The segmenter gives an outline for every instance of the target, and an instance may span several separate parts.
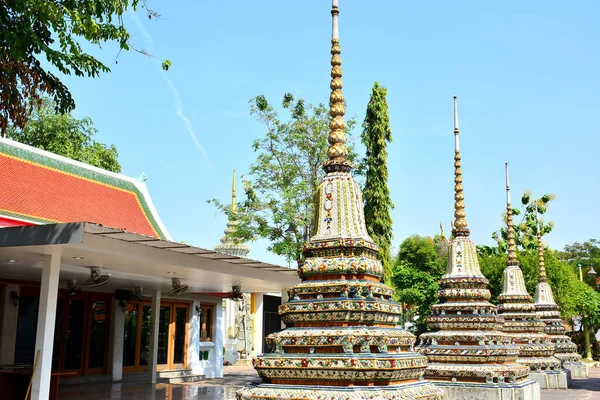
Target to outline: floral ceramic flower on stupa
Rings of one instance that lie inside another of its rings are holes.
[[[560,315],[560,310],[554,299],[552,289],[548,281],[545,268],[544,248],[542,243],[540,226],[536,208],[536,215],[539,277],[535,292],[535,306],[538,315],[545,325],[544,331],[555,345],[555,351],[554,356],[560,360],[564,369],[570,370],[572,378],[588,378],[588,373],[587,366],[582,361],[581,355],[577,353],[577,345],[565,334],[566,330]]]
[[[443,391],[422,379],[427,362],[426,358],[412,349],[416,339],[412,334],[398,327],[402,310],[400,304],[393,301],[393,290],[381,282],[383,269],[378,257],[378,248],[369,236],[364,222],[362,193],[359,185],[351,175],[352,166],[347,157],[344,115],[345,111],[342,90],[342,76],[338,27],[338,0],[333,0],[333,22],[331,71],[330,124],[328,159],[324,164],[325,176],[318,189],[318,221],[315,234],[304,247],[305,260],[297,271],[303,282],[288,291],[290,300],[279,308],[279,314],[289,328],[266,338],[273,352],[260,355],[253,360],[253,364],[264,383],[254,387],[244,388],[237,393],[237,399],[321,400],[414,399],[445,399]]]
[[[440,303],[431,306],[431,315],[427,318],[428,328],[432,331],[420,335],[420,351],[428,357],[429,364],[425,372],[425,378],[432,381],[446,390],[451,398],[470,399],[474,398],[493,399],[517,396],[521,399],[539,399],[539,385],[528,379],[529,368],[516,362],[518,350],[501,330],[504,321],[497,313],[497,307],[489,302],[491,295],[487,287],[489,282],[481,272],[478,261],[476,246],[470,239],[470,231],[467,225],[463,190],[457,107],[457,99],[455,95],[454,100],[454,123],[455,153],[454,158],[455,176],[454,180],[455,218],[452,231],[452,238],[449,244],[449,258],[446,272],[439,281],[440,287],[439,293]]]
[[[527,291],[523,275],[517,256],[512,211],[510,200],[510,192],[508,172],[508,164],[506,164],[506,185],[507,207],[506,215],[507,227],[507,263],[504,272],[503,290],[499,297],[499,312],[504,318],[503,330],[517,347],[519,351],[518,362],[529,367],[531,372],[530,377],[538,382],[541,388],[567,388],[567,373],[562,369],[560,360],[554,356],[555,346],[544,331],[545,324],[540,319],[536,312],[536,308],[532,298]]]

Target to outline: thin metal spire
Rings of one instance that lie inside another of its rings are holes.
[[[461,161],[459,141],[458,115],[457,106],[457,96],[454,96],[454,126],[455,148],[454,164],[455,170],[455,177],[454,179],[455,185],[454,189],[455,193],[454,197],[455,201],[454,209],[455,208],[454,216],[455,220],[453,226],[452,233],[453,237],[463,236],[464,237],[469,237],[470,232],[467,226],[462,179]]]
[[[237,210],[236,197],[236,170],[233,170],[232,192],[232,201],[231,210],[234,214]]]
[[[517,256],[516,249],[515,237],[513,220],[511,203],[510,198],[510,188],[508,167],[508,163],[505,163],[506,188],[507,210],[507,251],[508,255],[507,266],[512,265],[517,265],[519,264]]]
[[[536,232],[538,252],[538,265],[539,273],[538,282],[547,282],[547,279],[545,267],[545,262],[543,245],[541,240],[541,236],[540,224],[539,220],[537,202],[535,207],[536,215]]]
[[[331,73],[331,82],[330,109],[329,113],[331,117],[330,126],[330,131],[328,139],[329,146],[328,153],[328,159],[324,164],[324,168],[326,172],[342,171],[347,172],[352,169],[352,163],[347,159],[348,151],[346,145],[345,122],[343,118],[345,114],[344,97],[342,91],[343,86],[342,81],[341,56],[340,58],[341,49],[339,43],[339,30],[338,19],[339,13],[338,0],[332,0],[332,22]]]

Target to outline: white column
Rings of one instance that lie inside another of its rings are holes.
[[[15,293],[13,294],[19,297],[20,289],[19,285],[8,284],[0,290],[0,348],[0,365],[12,365],[14,362],[14,356],[16,340],[16,336],[18,317],[18,300],[16,300],[17,304],[15,306],[15,300],[11,297],[11,293]]]
[[[161,292],[155,290],[152,294],[151,323],[150,340],[150,351],[148,363],[147,379],[148,383],[156,384],[157,359],[158,344],[159,322],[160,310]]]
[[[119,300],[113,299],[111,311],[112,312],[111,325],[109,365],[113,381],[121,381],[122,379],[123,370],[124,322],[124,314],[120,304],[119,305]]]
[[[31,400],[47,400],[49,396],[51,375],[53,346],[57,301],[58,287],[60,270],[61,256],[59,247],[50,255],[44,255],[41,284],[40,292],[35,351],[36,358],[39,351],[39,356],[33,378],[31,394]]]
[[[192,370],[192,374],[201,374],[201,368],[199,358],[200,323],[200,320],[198,314],[197,307],[200,307],[200,302],[197,300],[190,305],[190,315],[188,327],[188,333],[187,368]]]
[[[254,298],[254,305],[253,334],[253,348],[252,355],[255,356],[261,354],[263,351],[263,306],[264,296],[261,292],[253,294]]]
[[[223,350],[224,342],[223,331],[221,327],[224,323],[224,315],[223,311],[222,302],[217,302],[215,309],[215,321],[216,327],[215,332],[216,336],[213,338],[213,342],[215,345],[213,352],[212,351],[213,356],[211,361],[214,366],[214,378],[223,378]]]

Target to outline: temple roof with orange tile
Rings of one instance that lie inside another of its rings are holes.
[[[6,226],[84,221],[91,222],[163,239],[170,239],[152,203],[145,184],[132,178],[95,167],[7,139],[0,139],[0,226]]]

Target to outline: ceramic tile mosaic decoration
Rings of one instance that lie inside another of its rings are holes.
[[[332,12],[333,22],[331,70],[330,125],[328,159],[324,164],[326,175],[320,184],[318,194],[318,219],[315,234],[304,248],[305,261],[297,270],[303,282],[289,290],[289,301],[281,306],[279,312],[288,329],[267,338],[273,352],[261,355],[253,360],[254,367],[265,383],[238,391],[238,399],[277,399],[281,400],[312,399],[327,400],[348,399],[446,399],[442,390],[423,380],[423,373],[427,365],[427,358],[413,350],[416,337],[397,326],[402,314],[401,305],[392,300],[393,290],[381,282],[383,269],[378,257],[378,248],[368,234],[364,220],[361,188],[351,175],[352,164],[347,158],[341,64],[338,30],[338,1],[334,0]]]
[[[540,395],[538,384],[528,378],[530,368],[516,362],[518,355],[518,348],[510,344],[510,339],[502,332],[503,318],[497,314],[497,307],[489,302],[491,295],[487,287],[489,282],[481,272],[478,261],[476,247],[469,237],[470,233],[467,223],[464,200],[457,106],[457,99],[455,95],[454,100],[454,125],[455,145],[454,166],[455,170],[454,205],[455,211],[447,270],[440,280],[440,303],[432,306],[431,314],[426,320],[431,331],[420,335],[420,349],[428,358],[429,364],[425,372],[425,378],[433,381],[448,392],[450,399],[499,399],[538,399]]]

